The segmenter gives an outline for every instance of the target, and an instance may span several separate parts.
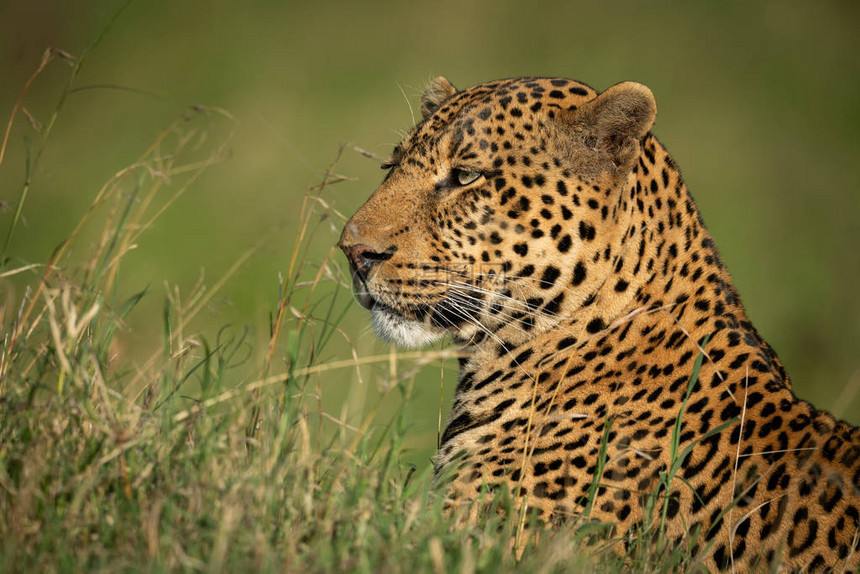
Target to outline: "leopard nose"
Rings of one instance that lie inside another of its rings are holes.
[[[362,280],[366,279],[372,267],[379,263],[388,259],[392,256],[393,252],[390,250],[383,252],[379,252],[365,244],[360,244],[346,245],[341,242],[339,246],[346,256],[351,266]]]

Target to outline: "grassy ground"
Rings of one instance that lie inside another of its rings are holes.
[[[856,95],[860,90],[860,38],[853,25],[860,17],[860,2],[781,0],[705,2],[538,2],[527,7],[515,2],[443,0],[433,13],[447,15],[442,24],[421,2],[331,0],[315,4],[300,0],[231,2],[154,0],[130,3],[88,59],[54,129],[9,251],[17,266],[44,261],[89,206],[92,192],[111,174],[133,162],[158,131],[191,104],[222,107],[233,115],[232,160],[203,173],[195,186],[162,215],[123,266],[125,281],[150,289],[115,340],[132,354],[159,334],[164,279],[188,294],[201,277],[209,285],[267,233],[269,237],[197,317],[198,329],[216,331],[224,324],[250,324],[249,342],[266,345],[265,317],[277,293],[277,276],[288,265],[304,189],[319,182],[342,140],[386,156],[401,130],[411,126],[419,94],[430,78],[443,73],[460,88],[488,80],[525,74],[573,77],[601,90],[621,80],[638,80],[654,90],[659,110],[655,132],[679,164],[757,328],[781,356],[800,396],[860,424],[860,396],[845,396],[843,390],[860,379],[860,301],[849,286],[860,283],[856,246],[860,240],[855,214],[860,212],[860,115]],[[76,56],[128,0],[0,2],[0,130],[46,46],[62,48]],[[26,137],[35,144],[40,137],[21,112],[16,116],[0,177],[0,237],[6,230],[17,198],[27,154]],[[345,215],[354,212],[381,180],[379,163],[346,149],[337,170],[354,178],[329,189],[325,199]],[[435,367],[419,377],[415,400],[407,407],[416,425],[410,436],[419,466],[433,453],[439,374]],[[68,69],[62,61],[53,64],[34,82],[23,104],[36,122],[47,125]],[[367,314],[355,307],[341,323],[362,356],[386,351],[370,337],[354,337],[367,325]],[[308,254],[322,260],[337,236],[323,229]],[[335,337],[329,346],[330,358],[346,356],[350,347]],[[393,400],[382,408],[394,412]]]

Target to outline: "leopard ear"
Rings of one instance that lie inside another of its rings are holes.
[[[435,112],[446,100],[457,92],[456,88],[444,77],[440,76],[432,80],[430,85],[423,94],[421,100],[421,110],[422,116],[425,120]]]
[[[632,166],[639,154],[639,141],[651,128],[656,118],[656,102],[650,89],[643,85],[635,82],[622,82],[609,88],[593,99],[581,105],[578,109],[564,112],[562,122],[572,129],[579,148],[578,159],[585,162],[585,171],[602,172],[608,169],[625,170]]]

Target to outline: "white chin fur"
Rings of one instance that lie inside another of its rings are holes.
[[[444,330],[428,326],[417,321],[399,316],[385,309],[375,308],[371,314],[371,323],[374,330],[381,339],[399,346],[414,348],[423,346],[442,338],[445,334]]]

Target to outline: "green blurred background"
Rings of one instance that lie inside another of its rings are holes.
[[[653,88],[660,115],[654,130],[679,163],[758,329],[783,358],[799,395],[860,424],[860,298],[856,297],[860,276],[860,129],[860,2],[774,0],[755,2],[508,2],[500,1],[364,2],[143,0],[130,4],[86,63],[77,86],[115,85],[142,92],[95,89],[72,94],[50,141],[10,252],[18,263],[43,262],[79,219],[102,183],[138,157],[160,131],[192,103],[227,108],[236,118],[232,158],[208,171],[156,224],[126,261],[123,283],[130,292],[152,286],[143,308],[130,318],[133,329],[123,335],[128,354],[152,351],[166,281],[188,291],[204,269],[209,285],[266,232],[271,238],[221,292],[223,298],[196,327],[215,333],[222,324],[249,325],[255,345],[265,344],[267,315],[276,302],[278,272],[286,271],[304,192],[317,182],[345,140],[384,156],[411,122],[420,92],[429,79],[442,73],[460,87],[499,77],[542,75],[572,77],[601,89],[623,80],[637,80]],[[78,55],[123,3],[114,1],[0,0],[0,109],[4,126],[20,90],[49,45]],[[439,367],[425,369],[410,405],[416,463],[434,451],[440,380]],[[382,178],[377,163],[348,150],[335,170],[353,178],[326,190],[326,198],[347,215],[360,205]],[[15,205],[24,176],[25,136],[36,136],[22,116],[17,117],[0,176],[0,201]],[[23,104],[44,123],[70,70],[56,63],[37,79]],[[339,413],[338,403],[348,399],[355,414],[376,390],[372,382],[360,386],[351,372],[336,372],[324,381],[328,409]],[[364,356],[386,349],[367,334],[367,315],[355,305],[342,325]],[[338,236],[325,228],[315,237],[312,257],[323,258]],[[349,358],[346,345],[338,342],[322,360]],[[0,212],[0,231],[5,234],[12,212]],[[451,364],[445,376],[449,396],[456,375]]]

